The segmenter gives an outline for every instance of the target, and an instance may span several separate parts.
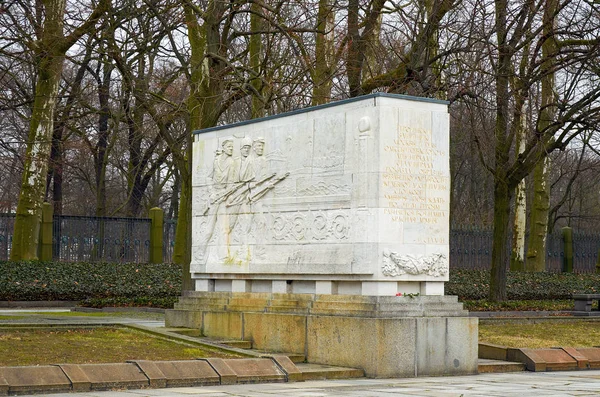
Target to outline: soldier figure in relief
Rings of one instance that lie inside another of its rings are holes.
[[[255,172],[255,176],[257,180],[259,180],[266,175],[268,171],[267,162],[264,156],[264,152],[265,140],[263,137],[258,137],[252,142],[253,156],[253,163]]]
[[[229,176],[231,167],[234,161],[232,157],[233,152],[234,148],[233,140],[230,138],[225,138],[222,143],[222,150],[217,150],[213,165],[213,171],[212,178],[214,183],[222,185],[227,183]]]
[[[240,152],[240,156],[234,159],[232,166],[230,169],[229,182],[247,182],[253,180],[255,177],[255,173],[253,163],[253,158],[249,156],[251,151],[252,141],[250,137],[244,137],[241,143]]]

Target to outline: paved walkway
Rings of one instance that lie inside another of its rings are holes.
[[[367,379],[315,381],[292,383],[242,385],[228,386],[212,386],[181,388],[111,391],[79,393],[47,394],[46,397],[141,397],[145,396],[178,397],[232,397],[280,396],[291,397],[317,397],[334,396],[363,397],[422,396],[437,396],[441,397],[452,396],[482,396],[495,397],[516,396],[523,397],[532,396],[539,397],[562,396],[600,396],[600,370],[585,371],[533,373],[529,372],[497,374],[483,374],[471,376],[398,379]]]

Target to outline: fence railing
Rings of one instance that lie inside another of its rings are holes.
[[[54,260],[67,262],[82,261],[149,262],[151,223],[151,218],[126,218],[71,216],[61,215],[53,217],[52,256]],[[450,269],[468,269],[489,270],[491,265],[492,235],[491,229],[453,227],[450,232]],[[592,273],[596,271],[596,265],[600,248],[600,234],[573,233],[573,268],[575,273]],[[554,233],[547,236],[546,269],[552,272],[562,272],[564,250],[561,233]],[[10,256],[15,214],[0,214],[0,260],[7,260]],[[162,262],[168,263],[172,261],[176,224],[176,219],[166,219],[162,225]]]
[[[12,246],[12,237],[14,226],[15,214],[4,214],[0,213],[0,260],[7,260],[10,254],[10,250]]]
[[[57,215],[51,216],[52,222],[52,231],[51,246],[52,260],[67,262],[83,261],[88,262],[96,262],[101,261],[143,263],[152,261],[170,263],[172,259],[176,224],[176,220],[165,220],[161,244],[162,258],[154,259],[150,258],[152,220],[147,218],[101,217]],[[0,260],[8,260],[11,253],[15,214],[0,214]]]
[[[72,216],[59,215],[54,217],[53,222],[52,252],[54,260],[69,262],[80,261],[93,262],[98,261],[143,263],[149,261],[150,232],[151,219]]]
[[[454,227],[450,233],[450,267],[456,269],[466,269],[489,270],[491,266],[491,258],[493,238],[491,229]],[[600,248],[600,234],[573,233],[573,271],[577,273],[594,273]],[[547,234],[546,261],[546,270],[550,272],[559,272],[563,270],[564,247],[562,233]],[[507,257],[510,257],[510,243],[507,247]],[[526,240],[525,253],[527,249],[527,237]],[[513,237],[509,236],[509,241]]]

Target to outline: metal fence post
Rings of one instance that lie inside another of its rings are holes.
[[[50,203],[44,202],[42,208],[42,221],[40,230],[39,247],[39,260],[44,261],[52,261],[52,248],[53,218],[53,207]]]
[[[564,250],[564,254],[562,266],[562,271],[565,272],[573,273],[573,259],[574,261],[573,254],[574,256],[573,249],[573,232],[572,228],[568,227],[564,227],[560,230],[562,230],[562,235]]]
[[[163,263],[163,231],[164,213],[162,209],[156,207],[149,210],[149,215],[151,222],[150,240],[149,263]]]

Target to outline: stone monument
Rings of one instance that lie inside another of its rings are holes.
[[[205,336],[249,340],[260,350],[305,354],[309,362],[360,367],[372,377],[459,374],[477,373],[477,319],[470,318],[455,297],[444,296],[444,282],[448,280],[450,175],[449,168],[449,115],[444,101],[379,93],[246,122],[196,132],[193,147],[193,235],[191,272],[196,291],[187,291],[173,310],[167,312],[167,325],[201,328]]]

